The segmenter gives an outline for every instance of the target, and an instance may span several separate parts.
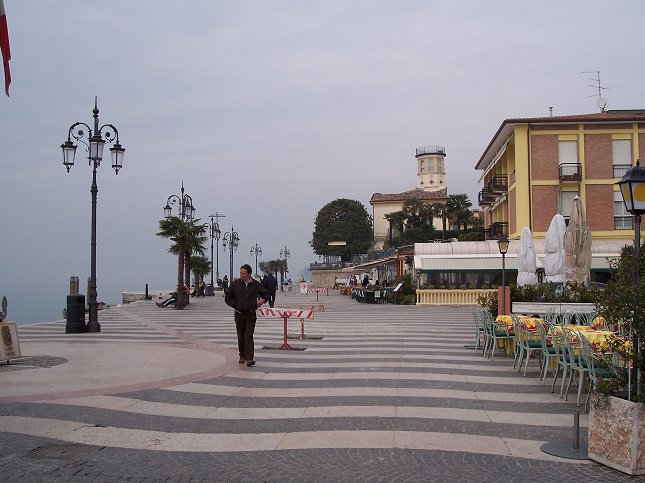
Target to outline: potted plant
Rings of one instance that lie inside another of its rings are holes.
[[[634,246],[625,246],[621,252],[621,258],[611,265],[615,271],[605,290],[598,295],[596,306],[598,313],[603,316],[609,325],[621,324],[628,340],[617,340],[611,343],[611,351],[615,354],[611,360],[603,359],[606,377],[598,379],[590,412],[588,433],[589,437],[588,452],[591,459],[628,474],[632,475],[645,474],[645,289],[645,256],[645,245],[641,250],[639,261],[635,263]],[[640,277],[634,276],[637,269]]]

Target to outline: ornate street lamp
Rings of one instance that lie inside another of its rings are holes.
[[[122,166],[123,157],[125,149],[119,144],[119,134],[117,128],[111,124],[105,124],[99,127],[99,111],[97,107],[97,100],[95,96],[95,106],[93,110],[93,128],[82,122],[77,122],[71,125],[68,131],[68,138],[61,146],[63,153],[63,164],[66,168],[68,173],[73,165],[77,146],[73,143],[72,138],[79,141],[87,146],[89,164],[93,170],[91,191],[91,273],[89,287],[89,319],[87,327],[87,332],[100,332],[100,325],[98,319],[98,312],[96,278],[96,227],[97,191],[96,172],[102,160],[104,146],[106,142],[114,145],[110,149],[112,161],[112,167],[117,175]]]
[[[179,209],[179,216],[182,221],[190,220],[194,219],[195,212],[196,210],[193,204],[193,201],[191,196],[185,193],[185,192],[182,180],[181,192],[181,196],[173,194],[168,197],[166,206],[164,208],[164,215],[166,219],[170,218],[172,215],[172,211],[173,205]]]
[[[635,264],[634,284],[635,286],[635,304],[637,308],[640,304],[640,277],[641,217],[645,212],[645,168],[641,167],[638,159],[636,165],[627,171],[618,183],[622,194],[624,203],[627,211],[634,216],[635,242],[634,242]],[[630,336],[632,346],[637,354],[641,354],[640,338],[632,328]],[[639,367],[636,373],[635,395],[640,394],[639,387],[641,376]],[[633,369],[629,371],[628,388],[630,400],[632,399],[632,389],[631,385]],[[642,317],[642,314],[635,312],[634,317]],[[638,326],[640,324],[631,324]]]
[[[206,289],[205,295],[210,296],[214,296],[213,265],[213,240],[217,240],[217,246],[221,235],[221,231],[218,222],[213,221],[214,217],[216,219],[226,216],[218,213],[214,215],[210,215],[209,217],[212,222],[204,224],[204,227],[209,227],[209,231],[211,242],[211,278],[210,285]],[[219,272],[217,267],[217,279],[219,279]],[[219,245],[218,247],[217,254],[217,259],[218,257]],[[217,265],[218,267],[218,259],[217,261]]]
[[[229,249],[230,264],[229,283],[232,283],[233,279],[234,252],[236,251],[239,245],[240,240],[238,234],[232,226],[231,231],[224,234],[223,241],[223,250]]]
[[[287,264],[287,260],[290,256],[290,252],[288,248],[286,246],[282,249],[281,249],[279,258],[284,260],[284,269],[281,274],[282,276],[282,285],[284,285],[284,279],[286,275],[287,269],[286,271]]]
[[[506,314],[506,299],[505,276],[505,257],[509,247],[509,241],[506,235],[502,235],[498,240],[498,246],[499,250],[502,255],[502,309],[501,314],[504,315]]]
[[[260,246],[256,242],[254,246],[251,248],[250,253],[251,255],[255,254],[255,272],[257,275],[258,271],[258,265],[257,260],[259,255],[262,255],[262,250]]]

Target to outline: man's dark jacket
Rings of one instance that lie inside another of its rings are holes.
[[[251,279],[248,286],[240,279],[237,279],[232,282],[227,291],[225,297],[225,303],[235,309],[236,311],[244,313],[254,312],[256,310],[258,297],[266,299],[269,294],[267,290],[263,288],[257,280]]]
[[[274,294],[277,290],[278,282],[276,278],[271,274],[267,274],[263,279],[262,282],[262,286],[271,293]]]

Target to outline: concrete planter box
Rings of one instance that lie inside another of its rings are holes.
[[[550,309],[554,308],[557,312],[572,311],[579,313],[588,312],[594,312],[595,310],[594,304],[590,303],[557,303],[535,302],[512,302],[512,313],[521,313],[543,315]]]
[[[591,409],[589,417],[588,440],[588,454],[590,459],[630,475],[645,475],[645,404],[631,402],[620,398],[610,397],[607,405],[601,409]]]

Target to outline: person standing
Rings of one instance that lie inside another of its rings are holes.
[[[262,281],[262,286],[269,292],[268,299],[269,307],[273,308],[275,304],[275,300],[278,284],[276,277],[271,273],[267,273],[269,274],[265,275]]]
[[[240,277],[232,282],[225,294],[225,303],[233,308],[235,311],[234,317],[236,326],[238,342],[239,360],[239,364],[246,363],[249,367],[255,365],[254,356],[254,344],[253,335],[257,317],[255,310],[263,304],[270,293],[256,280],[251,277],[252,270],[250,265],[245,264],[240,267]]]

